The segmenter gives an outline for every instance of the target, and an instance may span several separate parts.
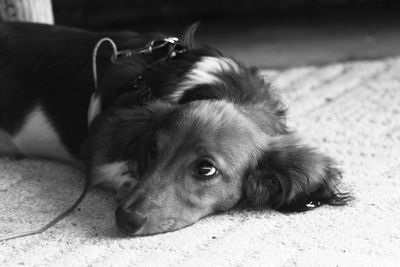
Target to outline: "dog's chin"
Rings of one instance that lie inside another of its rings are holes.
[[[145,224],[142,228],[135,232],[131,232],[127,230],[123,227],[117,222],[117,227],[120,232],[124,235],[131,237],[150,236],[158,235],[177,231],[187,227],[190,226],[196,222],[188,222],[171,218],[172,219],[167,219],[164,221],[160,222],[156,225],[149,224]]]

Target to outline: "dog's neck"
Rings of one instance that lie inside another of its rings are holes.
[[[125,49],[127,50],[118,51],[115,44],[109,38],[104,38],[98,42],[93,54],[93,65],[95,84],[95,90],[92,95],[88,111],[88,123],[89,125],[96,116],[103,110],[113,106],[138,106],[143,105],[153,99],[152,88],[151,84],[143,76],[146,69],[150,69],[155,65],[162,63],[167,63],[176,57],[187,52],[187,48],[176,37],[167,37],[162,39],[151,41],[146,47],[133,50]],[[114,46],[114,53],[111,58],[111,64],[101,82],[100,88],[97,88],[97,75],[96,58],[98,47],[106,39]]]

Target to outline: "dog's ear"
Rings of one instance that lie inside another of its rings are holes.
[[[168,123],[168,118],[175,108],[173,105],[163,102],[154,102],[149,105],[144,107],[130,109],[120,113],[119,118],[119,122],[116,129],[115,141],[119,144],[117,147],[121,147],[122,152],[122,159],[133,163],[138,174],[142,174],[147,168],[150,159],[155,156],[155,148],[156,141],[154,136],[156,131],[166,123]]]
[[[119,160],[130,160],[135,161],[139,164],[142,163],[138,168],[145,169],[147,161],[146,156],[154,142],[154,132],[160,127],[168,122],[168,118],[175,109],[175,106],[164,102],[154,102],[146,106],[126,108],[110,111],[102,123],[102,127],[98,127],[98,130],[92,134],[92,147],[96,149],[96,154],[102,154],[101,162],[107,162]]]
[[[297,138],[290,134],[274,138],[269,144],[263,153],[257,164],[249,173],[245,186],[245,192],[246,198],[250,205],[256,207],[268,207],[282,211],[304,211],[323,204],[338,205],[345,205],[350,198],[348,193],[340,193],[337,187],[342,172],[335,166],[334,161],[330,158],[301,143]]]
[[[196,48],[196,44],[195,41],[194,36],[200,24],[200,22],[196,22],[187,28],[183,34],[181,39],[184,46],[185,46],[189,49],[187,50],[192,50]]]
[[[114,123],[115,129],[115,137],[120,143],[126,144],[130,142],[132,138],[139,137],[143,135],[148,135],[155,130],[155,127],[162,125],[165,120],[173,110],[174,110],[175,106],[168,103],[163,102],[154,102],[148,105],[141,107],[137,107],[122,109],[116,112],[116,122]]]

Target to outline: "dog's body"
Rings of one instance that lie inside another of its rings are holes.
[[[339,193],[336,188],[340,174],[331,159],[300,143],[286,127],[284,107],[254,68],[248,68],[212,49],[193,48],[190,33],[184,37],[185,53],[163,59],[159,52],[131,55],[120,58],[115,64],[110,61],[111,51],[108,47],[99,49],[97,60],[99,83],[98,91],[101,96],[101,113],[89,122],[87,116],[93,92],[92,53],[95,45],[102,37],[108,37],[116,42],[118,49],[138,49],[155,40],[161,40],[167,36],[156,34],[141,34],[126,32],[101,34],[68,28],[31,24],[0,24],[0,129],[6,132],[21,154],[59,159],[73,163],[85,162],[91,185],[103,184],[114,188],[122,202],[116,212],[117,225],[124,231],[134,235],[144,235],[174,230],[191,224],[209,214],[230,209],[242,200],[250,206],[274,208],[280,210],[306,210],[309,203],[345,204],[347,196]],[[149,89],[152,97],[138,98],[137,88]]]
[[[75,161],[80,155],[80,149],[88,133],[86,117],[82,115],[87,113],[91,95],[93,91],[93,80],[91,58],[94,45],[101,37],[108,36],[114,39],[121,48],[142,47],[156,36],[141,36],[135,33],[111,34],[97,34],[70,28],[52,27],[46,25],[22,24],[4,24],[0,26],[0,79],[1,83],[0,92],[0,125],[11,135],[14,142],[23,153],[30,156],[47,156],[69,161]],[[99,63],[101,72],[110,67],[109,50],[105,56],[100,54],[98,59],[104,63]]]

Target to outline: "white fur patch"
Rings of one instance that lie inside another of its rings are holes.
[[[100,113],[101,111],[101,97],[98,95],[94,93],[93,93],[91,97],[90,103],[89,105],[87,117],[88,125],[89,127],[91,123]]]
[[[113,163],[108,163],[98,166],[95,167],[95,171],[96,179],[98,179],[100,184],[101,183],[108,183],[109,180],[113,181],[116,178],[120,176],[127,170],[126,163],[124,162],[111,162]]]
[[[185,91],[198,85],[203,84],[212,84],[221,83],[222,81],[218,78],[216,74],[224,72],[234,72],[239,73],[240,71],[239,65],[230,58],[220,57],[214,57],[206,56],[196,63],[191,71],[187,74],[186,78],[178,87],[173,94],[169,96],[170,101],[177,102],[183,95]]]
[[[133,186],[137,183],[136,179],[132,178],[127,172],[128,168],[126,162],[121,161],[117,162],[108,163],[98,166],[94,167],[92,171],[92,176],[91,181],[92,185],[97,185],[101,184],[113,188],[118,191],[118,190],[124,183],[129,182]]]
[[[76,162],[73,158],[62,144],[57,134],[44,113],[40,106],[35,107],[31,113],[27,116],[23,125],[18,133],[11,137],[11,139],[20,152],[27,156],[41,157],[58,159],[70,162]]]

